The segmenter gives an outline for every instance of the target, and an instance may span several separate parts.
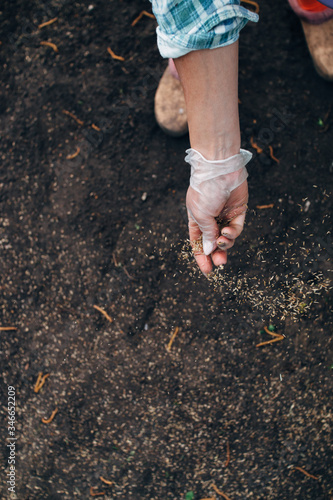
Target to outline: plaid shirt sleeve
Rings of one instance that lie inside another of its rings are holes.
[[[258,15],[241,6],[239,0],[151,0],[154,14],[158,22],[157,33],[157,40],[159,50],[163,58],[176,58],[186,54],[191,51],[202,49],[211,49],[231,44],[238,40],[240,31],[248,21],[258,22]]]

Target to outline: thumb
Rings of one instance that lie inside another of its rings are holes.
[[[217,247],[217,239],[220,235],[218,226],[214,217],[207,217],[206,221],[197,221],[199,227],[202,233],[203,251],[206,256],[211,254]]]

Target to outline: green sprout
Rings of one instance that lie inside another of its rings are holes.
[[[194,499],[194,495],[193,491],[188,491],[190,492],[187,492],[185,496],[185,500],[192,500]]]

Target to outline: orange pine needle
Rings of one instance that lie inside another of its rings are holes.
[[[229,467],[228,466],[230,462],[230,450],[229,441],[227,441],[227,456],[225,464],[225,467]]]
[[[71,160],[78,156],[80,152],[80,147],[77,147],[77,148],[76,152],[70,155],[67,155],[66,159]]]
[[[316,480],[320,479],[319,478],[307,472],[307,471],[300,467],[296,466],[294,466],[294,469],[296,469],[303,473],[304,474],[308,477],[312,478]]]
[[[251,146],[260,154],[264,151],[262,150],[264,149],[260,148],[254,141],[252,136],[250,139]]]
[[[139,15],[131,24],[132,27],[136,25],[142,18],[144,16],[148,17],[152,19],[155,19],[155,16],[152,14],[144,10],[139,14]]]
[[[94,487],[90,487],[90,495],[94,497],[101,496],[105,495],[105,492],[97,492],[99,491],[94,492]]]
[[[113,482],[111,481],[109,481],[105,479],[101,476],[100,475],[100,480],[104,483],[108,485],[113,485]]]
[[[44,384],[46,379],[47,378],[48,378],[50,374],[47,374],[43,376],[42,372],[39,372],[37,380],[34,388],[34,392],[37,393],[38,393]]]
[[[113,59],[121,61],[125,61],[125,58],[121,56],[116,55],[111,49],[112,48],[108,47],[107,50],[109,54],[110,54]]]
[[[42,28],[50,25],[54,23],[58,20],[58,17],[56,17],[52,19],[39,25],[38,28],[38,29],[42,29]]]
[[[255,13],[259,13],[259,7],[258,3],[252,0],[241,0],[242,3],[246,3],[254,6],[255,8]]]
[[[0,327],[0,331],[10,331],[17,330],[17,328],[15,327]]]
[[[280,334],[278,334],[274,332],[269,331],[267,327],[265,326],[264,328],[265,332],[274,337],[273,339],[257,344],[256,347],[260,347],[266,345],[279,341],[283,340],[284,338],[284,336]]]
[[[43,419],[41,419],[44,424],[48,424],[52,422],[54,418],[58,411],[58,408],[56,408],[52,413],[50,417],[48,418],[50,419],[41,418]]]
[[[43,41],[39,43],[42,44],[40,45],[51,47],[54,51],[54,52],[58,53],[59,51],[57,45],[51,42]]]
[[[179,327],[177,326],[174,331],[170,340],[167,347],[167,350],[170,352],[172,344],[173,344],[175,338],[179,331]]]
[[[212,484],[212,488],[213,488],[215,492],[224,498],[226,499],[224,500],[230,500],[230,498],[216,487],[216,485]]]
[[[281,161],[277,159],[273,154],[273,149],[271,145],[269,146],[270,156],[276,163],[277,161],[278,165],[280,162]]]
[[[112,323],[113,322],[112,318],[108,315],[106,311],[103,310],[103,309],[96,305],[93,305],[94,308],[98,311],[102,313],[108,321]]]
[[[99,131],[101,131],[101,129],[97,126],[94,124],[91,125],[91,126],[94,130]]]
[[[264,205],[257,205],[256,208],[259,209],[266,209],[273,208],[274,206],[273,202],[272,204]]]
[[[72,113],[66,110],[62,110],[63,114],[64,114],[71,117],[72,118],[81,126],[84,125],[84,122],[80,120]]]

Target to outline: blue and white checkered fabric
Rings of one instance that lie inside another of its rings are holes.
[[[239,0],[186,0],[182,1],[170,0],[151,0],[154,14],[158,22],[157,39],[159,50],[163,58],[176,58],[186,54],[191,51],[202,49],[211,49],[232,44],[239,38],[239,33],[248,21],[258,22],[258,15],[241,6]]]

